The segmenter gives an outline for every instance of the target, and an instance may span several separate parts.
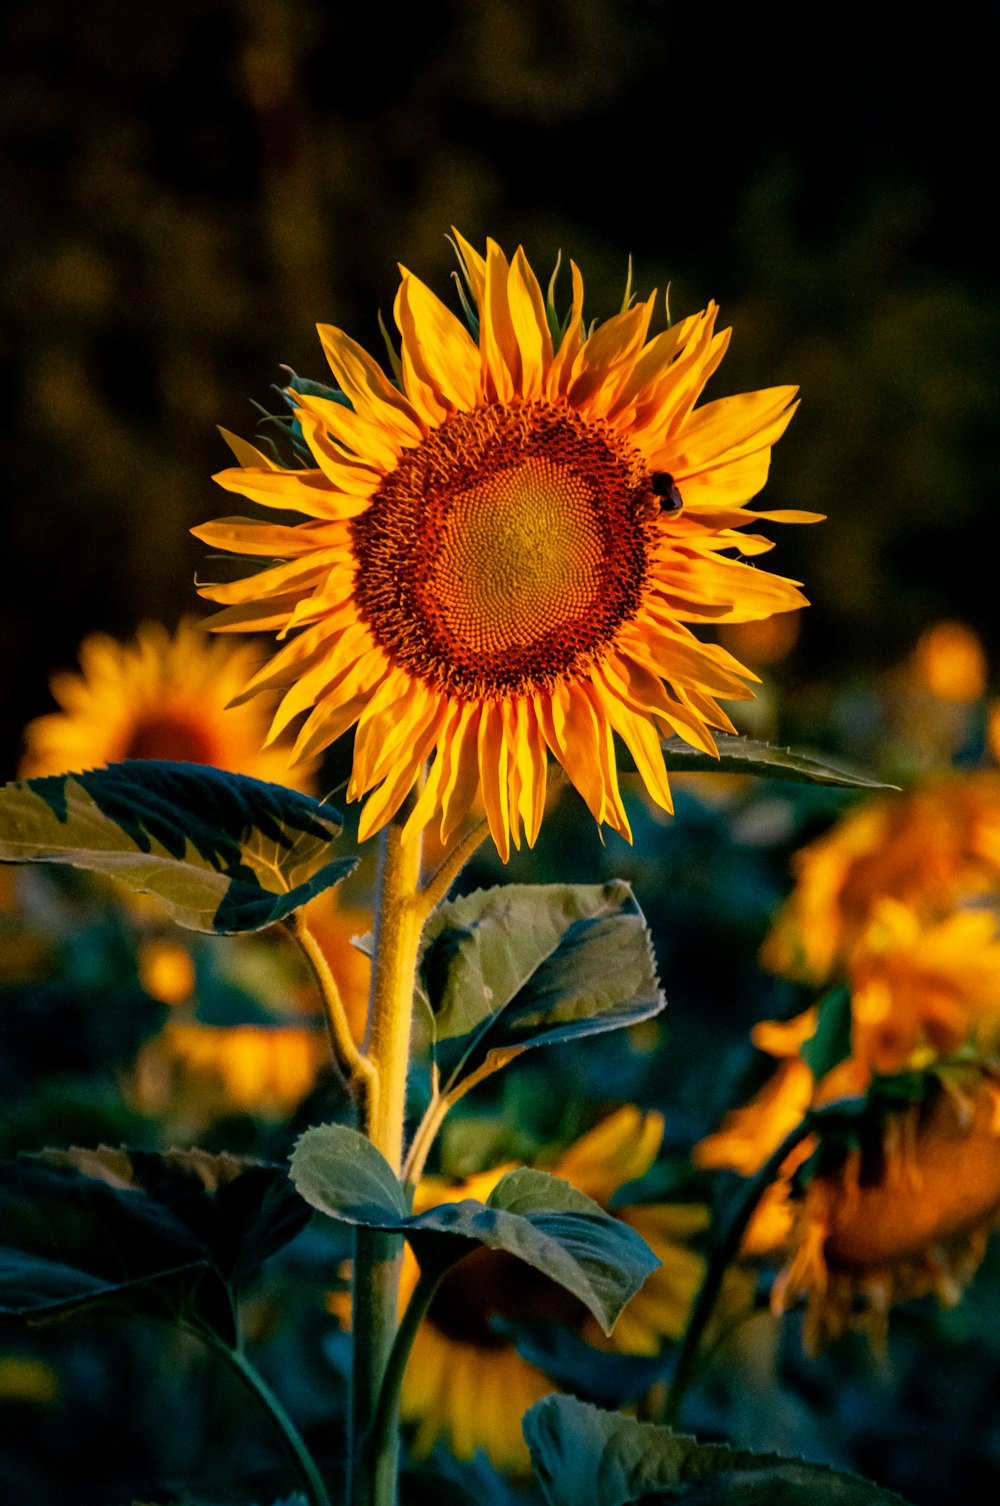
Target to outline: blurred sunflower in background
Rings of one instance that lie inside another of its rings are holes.
[[[1000,789],[994,775],[953,778],[861,807],[800,856],[799,882],[764,951],[767,958],[837,985],[821,1003],[788,1022],[761,1021],[752,1036],[755,1046],[778,1059],[776,1069],[750,1103],[729,1113],[720,1128],[695,1147],[695,1165],[755,1175],[812,1110],[829,1111],[811,1120],[811,1132],[786,1156],[747,1229],[742,1251],[780,1265],[771,1304],[780,1313],[798,1298],[806,1301],[805,1343],[812,1351],[853,1325],[882,1341],[891,1304],[930,1294],[953,1305],[982,1260],[989,1231],[1000,1214],[1000,947],[995,903],[998,886],[996,827]]]
[[[223,631],[274,630],[285,640],[270,663],[248,678],[245,694],[282,689],[272,739],[306,712],[294,753],[307,759],[357,723],[349,799],[368,797],[359,822],[363,841],[393,816],[436,754],[407,825],[414,832],[438,815],[445,842],[481,796],[499,854],[536,838],[544,808],[548,751],[560,763],[598,821],[631,836],[618,782],[613,734],[620,736],[655,802],[673,808],[659,738],[675,732],[699,749],[715,752],[711,729],[734,730],[716,697],[746,698],[755,675],[719,644],[700,642],[687,624],[752,621],[804,605],[797,584],[744,563],[772,547],[762,536],[736,531],[758,520],[813,521],[814,513],[760,513],[744,506],[766,482],[771,450],[791,417],[795,390],[787,386],[694,406],[726,350],[729,332],[715,332],[715,306],[651,336],[655,295],[635,303],[628,289],[620,313],[599,325],[585,326],[581,273],[572,265],[572,306],[562,321],[520,248],[510,262],[491,240],[484,256],[455,236],[467,288],[465,325],[405,268],[394,308],[402,348],[391,356],[395,382],[342,330],[319,327],[337,389],[292,380],[288,394],[307,469],[286,469],[241,440],[231,442],[241,465],[216,477],[224,487],[267,507],[305,515],[295,527],[227,517],[194,530],[211,546],[281,562],[245,579],[202,588],[222,609],[209,623]]]
[[[259,663],[259,651],[251,644],[236,646],[209,636],[196,621],[187,617],[172,634],[158,622],[143,623],[132,640],[123,643],[99,632],[85,638],[79,648],[80,672],[64,671],[52,676],[50,690],[60,709],[31,721],[25,729],[25,750],[20,769],[21,777],[62,773],[130,759],[159,759],[199,763],[303,789],[311,786],[311,768],[301,764],[291,772],[287,751],[263,747],[268,721],[266,706],[229,706]]]
[[[761,963],[770,971],[807,983],[823,984],[839,973],[870,916],[873,902],[882,895],[902,901],[924,916],[944,916],[959,900],[989,893],[1000,885],[1000,773],[985,771],[944,776],[918,785],[911,790],[876,798],[853,809],[823,836],[800,851],[792,862],[797,882],[761,950]]]
[[[993,1069],[972,1067],[926,1078],[918,1099],[860,1127],[865,1144],[842,1151],[837,1165],[812,1177],[798,1206],[789,1240],[789,1257],[772,1290],[772,1308],[780,1313],[798,1299],[806,1299],[805,1346],[812,1353],[850,1327],[862,1327],[879,1347],[884,1344],[891,1305],[933,1294],[944,1306],[955,1306],[984,1257],[989,1232],[1000,1222],[1000,1075]]]

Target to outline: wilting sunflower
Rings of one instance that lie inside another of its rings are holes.
[[[743,506],[765,484],[771,448],[791,417],[795,388],[782,387],[694,406],[729,342],[727,332],[715,332],[715,306],[650,336],[654,296],[589,329],[583,322],[583,280],[574,265],[572,306],[563,326],[520,249],[510,262],[492,241],[483,258],[459,235],[456,243],[472,298],[467,327],[405,268],[394,307],[402,344],[393,380],[339,328],[319,327],[338,390],[325,397],[299,388],[289,392],[313,464],[286,470],[239,440],[233,446],[242,464],[216,477],[224,487],[264,505],[305,516],[295,527],[227,517],[194,531],[211,546],[281,561],[241,581],[202,588],[223,609],[211,622],[222,630],[276,630],[286,641],[245,690],[283,689],[272,737],[306,711],[295,752],[308,758],[357,723],[350,799],[369,795],[359,823],[363,840],[393,816],[435,755],[406,830],[418,830],[439,812],[446,841],[480,794],[498,850],[536,838],[544,805],[548,751],[560,762],[597,820],[628,836],[612,734],[620,736],[655,801],[672,808],[660,737],[671,732],[713,753],[712,728],[733,730],[716,697],[746,698],[755,676],[719,645],[699,641],[687,624],[750,621],[803,605],[797,584],[744,563],[772,546],[760,536],[735,531],[756,520],[812,521],[813,513],[760,513]]]
[[[812,1177],[794,1222],[791,1257],[775,1283],[771,1304],[780,1312],[801,1296],[806,1299],[805,1345],[814,1351],[849,1327],[863,1327],[878,1344],[884,1341],[888,1310],[892,1304],[934,1293],[944,1305],[954,1305],[982,1260],[989,1232],[1000,1215],[1000,1079],[990,1070],[970,1070],[964,1083],[939,1084],[925,1099],[889,1115],[877,1143],[865,1151],[849,1150],[837,1171]]]
[[[869,922],[874,902],[882,895],[907,903],[923,917],[943,916],[960,898],[990,891],[1000,882],[1000,775],[980,773],[933,780],[905,793],[879,797],[851,811],[831,831],[796,854],[797,884],[762,948],[761,960],[771,971],[819,984],[843,967],[857,939]]]
[[[520,1357],[513,1343],[491,1325],[491,1320],[561,1322],[574,1326],[588,1341],[631,1354],[657,1354],[665,1338],[678,1337],[701,1278],[704,1262],[684,1241],[707,1225],[708,1213],[703,1206],[654,1204],[615,1208],[614,1214],[645,1238],[662,1263],[628,1305],[608,1341],[576,1298],[512,1256],[483,1248],[467,1256],[447,1274],[418,1333],[404,1380],[402,1408],[403,1420],[416,1424],[414,1452],[423,1457],[443,1435],[458,1458],[470,1458],[481,1448],[499,1468],[528,1470],[529,1461],[520,1426],[524,1411],[555,1388],[552,1379]],[[605,1205],[619,1187],[645,1174],[658,1154],[663,1132],[662,1117],[627,1105],[613,1113],[568,1149],[548,1170]],[[505,1164],[453,1185],[434,1177],[421,1182],[415,1202],[416,1210],[466,1198],[484,1200],[513,1165]],[[406,1252],[401,1295],[405,1303],[418,1277],[415,1260]]]
[[[994,1052],[1000,1039],[1000,946],[994,914],[984,910],[958,910],[932,924],[923,924],[913,909],[883,895],[873,906],[871,918],[850,957],[853,1056],[870,1069],[882,1073],[894,1073],[955,1051],[968,1041],[982,1054]]]
[[[103,633],[88,635],[79,648],[81,671],[55,674],[49,685],[60,710],[35,719],[25,728],[25,752],[20,771],[23,777],[84,769],[128,759],[156,758],[204,764],[302,788],[309,775],[305,766],[290,774],[287,750],[262,749],[269,718],[265,706],[227,708],[259,663],[259,653],[250,643],[236,647],[211,637],[192,619],[184,619],[173,634],[156,621],[143,624],[132,641],[122,643]]]

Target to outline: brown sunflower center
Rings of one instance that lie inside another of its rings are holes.
[[[507,1252],[480,1248],[460,1261],[447,1273],[430,1306],[428,1318],[439,1331],[452,1340],[488,1349],[501,1347],[511,1341],[491,1326],[490,1319],[499,1317],[511,1322],[545,1322],[578,1323],[587,1315],[583,1304],[569,1292]]]
[[[153,759],[190,762],[209,765],[214,762],[214,749],[210,739],[203,729],[192,721],[169,713],[151,713],[136,720],[122,755],[123,759]]]
[[[650,506],[647,470],[639,453],[605,426],[544,402],[512,407],[491,405],[451,418],[413,450],[405,452],[352,529],[358,567],[356,591],[360,611],[387,656],[429,684],[463,697],[497,696],[551,684],[558,677],[580,673],[637,608],[644,583],[656,509]]]

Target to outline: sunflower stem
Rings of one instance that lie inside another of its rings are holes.
[[[362,1119],[367,1117],[370,1104],[378,1100],[378,1072],[371,1060],[359,1050],[352,1034],[340,990],[326,957],[316,937],[309,927],[303,912],[299,909],[282,923],[307,959],[320,993],[335,1061],[355,1094]]]
[[[435,1091],[416,1130],[403,1168],[402,1177],[405,1185],[415,1187],[419,1183],[430,1150],[452,1102],[448,1097]]]
[[[423,916],[419,893],[421,842],[419,836],[403,841],[403,830],[413,796],[383,830],[375,911],[374,961],[371,986],[369,1058],[377,1078],[378,1092],[367,1102],[364,1123],[366,1135],[398,1175],[401,1170],[415,974]],[[373,1426],[398,1324],[398,1297],[403,1243],[400,1236],[359,1228],[355,1236],[353,1311],[354,1352],[350,1428],[348,1500],[379,1506],[395,1506],[399,1426],[388,1426],[374,1443]]]
[[[703,1281],[693,1306],[678,1352],[677,1360],[661,1420],[671,1426],[678,1422],[685,1397],[696,1371],[702,1339],[714,1311],[726,1272],[738,1254],[743,1236],[764,1193],[774,1180],[786,1158],[813,1130],[812,1118],[809,1114],[782,1142],[758,1171],[737,1202],[727,1226],[711,1253]]]
[[[410,1354],[420,1325],[430,1306],[442,1278],[442,1272],[429,1275],[421,1273],[398,1327],[384,1374],[372,1427],[370,1444],[371,1470],[375,1491],[374,1500],[393,1499],[388,1493],[388,1483],[380,1479],[380,1470],[385,1468],[383,1461],[395,1456],[395,1441],[398,1431],[400,1403],[403,1381]]]
[[[463,868],[486,838],[489,831],[488,823],[484,818],[449,852],[432,876],[427,880],[420,892],[419,903],[425,921],[434,910],[445,898],[451,886]]]
[[[230,1348],[212,1329],[192,1324],[186,1326],[222,1358],[266,1412],[282,1438],[294,1461],[304,1493],[311,1506],[330,1506],[329,1498],[316,1464],[303,1439],[282,1404],[256,1368],[239,1348]]]

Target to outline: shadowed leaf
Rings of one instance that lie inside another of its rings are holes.
[[[901,1497],[863,1480],[821,1466],[771,1455],[757,1455],[714,1444],[700,1444],[692,1437],[596,1408],[566,1396],[548,1396],[525,1413],[523,1430],[547,1506],[627,1506],[631,1503],[653,1506],[681,1501],[693,1506],[906,1506]]]
[[[146,1152],[101,1147],[95,1150],[46,1151],[0,1167],[0,1311],[35,1321],[66,1315],[101,1303],[162,1316],[169,1313],[212,1328],[229,1344],[235,1343],[234,1299],[238,1290],[270,1255],[302,1230],[309,1216],[281,1168],[196,1151]]]
[[[205,766],[132,759],[96,770],[17,781],[0,790],[0,861],[60,863],[112,875],[131,888],[155,894],[179,924],[203,932],[233,934],[258,930],[279,920],[348,875],[356,865],[355,859],[330,859],[330,845],[341,829],[337,812],[310,797],[287,788]]]
[[[648,931],[630,887],[620,880],[600,885],[507,885],[465,896],[441,906],[426,926],[420,971],[423,993],[433,1018],[434,1049],[444,1094],[453,1093],[460,1081],[529,1048],[616,1028],[650,1017],[663,1008]]]
[[[719,754],[718,760],[693,747],[678,737],[666,738],[661,745],[667,769],[678,773],[692,772],[752,774],[768,778],[820,785],[873,789],[893,789],[898,788],[856,771],[841,769],[816,757],[773,746],[750,738],[718,733],[714,735]],[[623,768],[633,767],[626,752],[620,761]]]

